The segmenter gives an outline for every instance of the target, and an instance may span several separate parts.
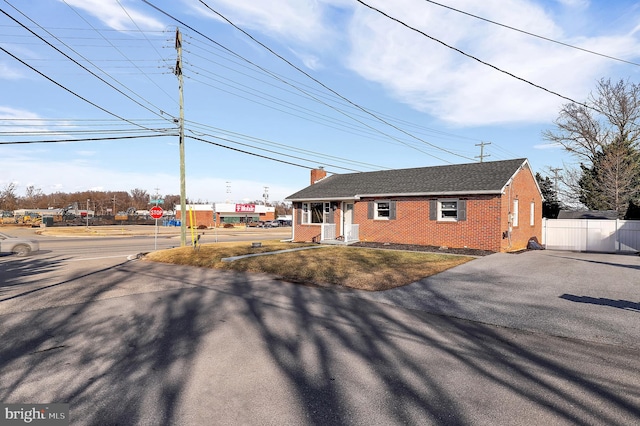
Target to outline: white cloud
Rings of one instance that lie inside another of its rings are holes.
[[[0,106],[0,119],[5,120],[12,121],[23,119],[38,119],[39,117],[37,114],[26,110],[18,109],[6,106]]]
[[[589,6],[590,2],[589,0],[556,0],[556,1],[564,6],[571,8],[585,8]]]
[[[0,63],[0,78],[7,80],[15,80],[19,79],[26,78],[25,74],[16,68],[10,66],[5,63]]]
[[[341,16],[344,8],[352,9],[353,3],[349,0],[274,0],[266,1],[244,0],[210,0],[206,2],[213,9],[223,15],[236,25],[266,42],[260,33],[272,38],[289,47],[290,51],[300,60],[305,67],[314,70],[322,68],[322,56],[317,52],[334,52],[341,49],[339,42],[343,37],[343,30],[336,21],[337,17]],[[185,4],[200,16],[206,16],[225,23],[222,18],[200,3],[183,0]]]
[[[237,25],[244,29],[258,30],[263,33],[276,37],[281,37],[294,42],[316,42],[323,39],[329,34],[323,24],[323,4],[326,2],[310,0],[272,0],[267,2],[251,0],[212,0],[207,2],[212,8],[228,18]],[[204,15],[220,20],[220,17],[196,1],[186,3],[193,9]]]
[[[118,1],[114,0],[64,0],[64,3],[76,8],[81,9],[97,18],[110,27],[119,31],[139,28],[147,30],[162,30],[166,27],[164,24],[151,16],[135,9],[127,2],[123,0]]]
[[[567,101],[483,65],[374,12],[360,8],[355,13],[349,32],[352,48],[348,64],[353,71],[368,79],[379,83],[402,101],[445,121],[460,125],[481,125],[514,122],[532,122],[547,121],[556,116],[559,105]],[[592,88],[595,80],[603,76],[611,66],[611,61],[544,41],[440,8],[425,5],[423,1],[397,0],[391,4],[379,1],[373,3],[391,15],[432,36],[517,76],[576,100],[583,100]],[[455,5],[460,9],[554,39],[566,39],[563,32],[545,12],[543,8],[525,0],[490,0],[480,3],[468,0]],[[640,47],[638,41],[628,36],[621,35],[597,38],[584,38],[577,40],[582,46],[608,52],[612,56],[629,54]]]

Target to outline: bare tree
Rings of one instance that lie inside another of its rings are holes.
[[[28,208],[37,208],[46,207],[41,205],[44,200],[44,195],[41,189],[37,188],[33,185],[28,185],[25,191],[25,198],[24,198]]]
[[[17,186],[15,182],[8,182],[0,192],[0,209],[5,210],[12,211],[17,209],[18,203],[17,190]]]
[[[558,144],[575,156],[580,162],[593,164],[596,156],[605,147],[616,141],[627,140],[633,148],[637,149],[640,141],[640,85],[621,80],[615,84],[608,80],[601,79],[597,84],[595,93],[591,93],[587,101],[583,104],[570,103],[563,106],[554,124],[557,129],[543,132],[543,137],[553,143]]]
[[[134,207],[139,210],[145,209],[149,206],[150,197],[146,190],[137,188],[130,191],[132,202]]]
[[[577,159],[580,164],[579,169],[564,166],[563,182],[570,192],[569,198],[578,199],[589,208],[617,210],[622,217],[629,202],[639,195],[637,187],[640,176],[640,158],[638,154],[640,147],[640,85],[622,80],[615,83],[610,80],[601,79],[597,84],[595,92],[591,93],[585,104],[570,103],[563,106],[555,123],[555,130],[544,131],[542,136],[550,142],[560,145]]]

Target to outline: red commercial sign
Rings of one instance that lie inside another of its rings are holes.
[[[235,204],[235,212],[244,213],[251,213],[255,212],[255,204]]]
[[[150,216],[155,219],[158,219],[162,217],[163,215],[163,210],[162,208],[158,206],[155,206],[150,209]]]

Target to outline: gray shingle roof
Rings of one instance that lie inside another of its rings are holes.
[[[618,213],[614,210],[608,210],[600,211],[596,210],[584,211],[574,211],[560,210],[557,219],[605,219],[614,220],[618,218]]]
[[[309,200],[352,199],[364,196],[434,195],[451,194],[500,193],[509,180],[527,160],[522,158],[512,160],[429,167],[332,175],[289,196],[287,200],[296,201]]]

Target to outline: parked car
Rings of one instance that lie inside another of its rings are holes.
[[[264,225],[265,228],[278,227],[280,226],[279,222],[274,220],[275,221],[266,221]]]
[[[25,256],[33,252],[39,251],[39,242],[23,238],[14,237],[0,232],[0,253],[7,254],[14,254],[17,256]]]
[[[248,223],[247,222],[247,227],[262,227],[264,226],[264,222],[262,221],[252,221]]]

